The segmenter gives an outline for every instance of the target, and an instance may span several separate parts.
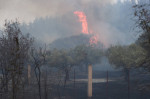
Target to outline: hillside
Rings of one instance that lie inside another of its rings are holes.
[[[76,47],[78,45],[82,45],[83,44],[88,45],[89,43],[90,36],[85,35],[81,34],[80,35],[72,36],[64,38],[61,38],[54,41],[50,44],[50,48],[54,49],[52,48],[63,49],[73,48]],[[99,47],[102,47],[102,45],[99,41],[98,44],[95,46]]]

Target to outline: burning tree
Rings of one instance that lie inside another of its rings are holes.
[[[17,21],[15,22],[8,22],[6,21],[5,25],[5,29],[3,33],[2,31],[2,36],[0,38],[0,65],[0,69],[2,73],[1,84],[1,88],[6,94],[9,90],[9,87],[7,86],[10,86],[9,84],[11,83],[11,90],[12,99],[16,99],[18,93],[21,86],[22,86],[23,82],[23,78],[24,66],[28,59],[28,53],[32,44],[33,40],[33,39],[28,36],[30,35],[23,35],[19,27],[19,23]]]

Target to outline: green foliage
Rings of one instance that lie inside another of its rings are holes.
[[[150,9],[149,11],[150,5],[148,4],[144,4],[142,5],[135,5],[134,7],[135,11],[134,14],[136,21],[136,23],[137,27],[141,29],[142,30],[142,34],[141,34],[136,42],[144,48],[150,53]]]
[[[78,63],[93,64],[100,63],[100,60],[102,56],[103,55],[101,50],[99,49],[97,49],[93,47],[84,45],[79,45],[81,46],[78,46],[74,48],[74,52],[77,64]]]
[[[114,46],[110,48],[109,48],[107,52],[107,56],[109,60],[110,63],[115,65],[117,67],[124,66],[125,64],[123,60],[124,58],[124,51],[125,53],[124,48],[123,46]]]
[[[114,46],[108,49],[107,54],[108,58],[110,62],[110,63],[116,66],[116,68],[132,68],[139,67],[145,60],[147,53],[143,48],[135,44],[132,44],[128,46]]]
[[[51,52],[50,56],[48,56],[48,58],[49,62],[48,62],[50,66],[55,67],[61,69],[69,68],[70,67],[74,65],[74,61],[72,56],[70,55],[70,51],[64,50],[59,50],[55,49],[52,51]]]
[[[99,49],[94,48],[89,46],[83,45],[81,45],[74,48],[75,49],[66,50],[62,50],[54,49],[52,50],[50,55],[48,57],[49,62],[48,60],[48,62],[50,66],[57,67],[61,69],[68,68],[82,64],[93,64],[100,63],[100,60],[102,55],[102,51]]]
[[[141,34],[136,42],[138,44],[144,48],[147,52],[147,53],[146,57],[145,62],[143,62],[142,66],[147,69],[150,70],[150,66],[149,68],[150,62],[150,4],[144,4],[140,5],[136,5],[132,7],[135,9],[134,15],[136,20],[136,25],[138,28],[138,29],[140,28],[142,32],[142,34]]]

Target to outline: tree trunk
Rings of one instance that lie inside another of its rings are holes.
[[[64,86],[65,89],[66,85],[67,80],[69,80],[69,71],[67,70],[65,70],[65,77]]]
[[[123,70],[125,75],[124,76],[125,81],[129,82],[128,81],[128,75],[129,69],[128,68],[124,68]]]
[[[75,80],[76,76],[75,78],[76,73],[75,75],[75,68],[74,71],[74,89],[75,87]]]
[[[41,71],[40,71],[40,67],[36,66],[34,70],[35,71],[36,78],[38,83],[39,98],[41,99]],[[38,70],[38,73],[37,72],[36,70]],[[39,74],[38,74],[39,73]]]
[[[69,75],[69,71],[67,69],[66,74],[66,80],[69,80],[70,79]]]
[[[128,68],[128,99],[130,99],[130,72]]]
[[[38,68],[39,74],[39,79],[38,83],[39,89],[39,95],[40,99],[41,99],[41,73],[40,68]]]
[[[47,69],[44,77],[44,88],[45,94],[44,92],[45,96],[45,99],[48,99],[47,86]]]
[[[15,85],[15,81],[14,72],[12,75],[12,99],[16,99],[16,90],[15,92],[16,86]]]

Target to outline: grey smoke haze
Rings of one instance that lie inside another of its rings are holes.
[[[49,16],[54,17],[63,15],[73,10],[84,9],[91,3],[94,2],[101,4],[112,3],[117,0],[24,0],[26,1],[18,0],[0,0],[0,10],[1,22],[7,18],[9,19],[13,19],[18,18],[22,21],[27,23],[32,22],[37,18],[41,17],[45,18],[43,17]]]
[[[133,35],[135,34],[132,30],[133,23],[131,19],[132,17],[132,7],[133,3],[129,2],[134,0],[121,0],[118,2],[119,0],[56,0],[28,0],[24,1],[20,0],[0,0],[0,16],[1,18],[0,23],[3,23],[4,19],[13,19],[17,18],[22,22],[20,23],[24,23],[21,27],[24,32],[28,32],[36,38],[37,38],[41,41],[48,43],[49,43],[55,40],[55,39],[67,37],[74,35],[77,35],[81,33],[81,24],[78,20],[78,18],[72,13],[75,11],[84,11],[87,16],[87,18],[90,31],[91,30],[95,33],[99,35],[99,41],[106,45],[107,46],[113,44],[129,44],[133,42],[137,38]],[[137,4],[137,0],[135,0],[136,2]]]

